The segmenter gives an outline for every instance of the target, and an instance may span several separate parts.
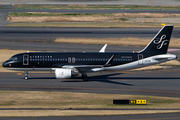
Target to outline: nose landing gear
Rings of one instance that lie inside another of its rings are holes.
[[[24,79],[27,80],[28,80],[28,71],[26,71],[25,74]]]

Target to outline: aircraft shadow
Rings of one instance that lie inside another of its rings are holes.
[[[132,80],[169,80],[167,79],[171,80],[169,79],[177,80],[175,79],[179,80],[178,79],[180,80],[180,78],[170,77],[112,77],[109,79],[114,79],[125,80],[123,79]]]
[[[90,76],[89,77],[88,76],[89,80],[88,82],[92,82],[94,81],[107,83],[116,84],[130,86],[135,86],[132,84],[130,84],[119,82],[116,80],[170,80],[171,79],[176,80],[180,80],[180,78],[172,77],[118,77],[120,76],[116,77],[114,76],[116,75],[120,75],[125,73],[114,73],[112,74],[101,75],[95,76]],[[84,82],[80,76],[76,77],[75,77],[68,79],[60,81],[62,82]],[[42,79],[43,81],[43,79],[47,80],[49,79],[53,79],[53,80],[57,78],[54,77],[29,77],[28,80]],[[113,81],[111,80],[115,80],[117,81]],[[25,78],[20,78],[23,79]]]
[[[116,84],[129,86],[133,86],[135,85],[125,83],[119,82],[108,80],[108,78],[109,76],[111,80],[112,79],[111,76],[123,74],[121,73],[114,73],[114,74],[100,75],[96,76],[92,76],[88,77],[89,79],[88,83],[89,82],[95,81],[99,82],[102,82]],[[77,78],[73,78],[73,80],[63,81],[61,82],[85,82],[83,81],[82,80],[82,78],[80,77],[75,77]],[[75,81],[77,80],[81,80],[81,81]]]

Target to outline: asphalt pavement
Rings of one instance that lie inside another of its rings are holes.
[[[180,118],[180,114],[178,113],[167,113],[165,114],[157,114],[141,115],[129,115],[113,116],[74,116],[68,117],[70,116],[58,117],[21,117],[17,118],[19,117],[5,118],[1,118],[4,120],[179,120]]]
[[[150,40],[156,35],[161,28],[48,28],[50,27],[45,28],[27,27],[0,27],[0,42],[4,41],[9,42],[15,41],[16,42],[24,42],[22,41],[31,42],[36,41],[49,42],[53,41],[57,38],[59,37],[70,38],[118,38],[129,37],[148,38]],[[172,38],[180,38],[180,28],[174,28],[172,35]]]
[[[45,43],[37,42],[33,43],[21,42],[0,42],[0,49],[20,50],[25,50],[25,52],[29,50],[32,51],[49,51],[66,52],[96,52],[100,51],[100,49],[105,45],[92,45],[74,44],[70,44],[52,43]],[[119,46],[107,45],[106,51],[109,52],[129,52],[142,50],[145,47],[133,47]]]
[[[179,11],[180,10],[85,10],[87,9],[81,10],[60,10],[54,9],[50,10],[44,9],[15,9],[4,7],[0,7],[0,11],[3,12],[7,13],[10,12],[16,12],[20,13],[27,12],[42,12],[57,13],[168,13],[172,14],[173,13],[177,13],[178,15]]]
[[[180,86],[179,88],[180,83],[179,78],[180,80],[180,68],[178,67],[173,67],[175,68],[171,68],[164,70],[147,71],[131,72],[109,72],[93,73],[89,73],[88,76],[90,81],[88,82],[83,82],[81,77],[76,77],[69,79],[56,79],[54,73],[29,73],[29,78],[28,80],[24,80],[24,74],[20,75],[17,75],[17,73],[0,73],[1,78],[0,79],[0,90],[9,90],[38,91],[43,91],[74,92],[102,93],[113,94],[124,94],[147,95],[159,96],[170,97],[180,97]]]
[[[74,4],[96,5],[149,5],[153,6],[170,5],[180,5],[180,2],[177,0],[162,0],[164,1],[160,0],[37,0],[39,1],[35,0],[15,0],[17,1],[13,0],[1,0],[0,3],[1,4],[5,5],[14,4],[59,4],[63,5]]]

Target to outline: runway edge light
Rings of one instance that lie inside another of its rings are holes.
[[[114,101],[113,99],[113,104],[123,104],[136,105],[146,105],[147,104],[146,100],[142,99],[144,100],[134,100],[120,99],[122,100],[115,99]]]

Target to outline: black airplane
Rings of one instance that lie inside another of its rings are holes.
[[[171,60],[176,59],[176,55],[171,54],[167,53],[167,51],[169,44],[173,28],[173,26],[171,25],[165,25],[155,36],[147,46],[142,50],[138,52],[105,52],[106,46],[108,45],[106,45],[98,52],[62,52],[30,52],[17,54],[13,56],[8,60],[3,63],[3,67],[4,67],[10,70],[25,71],[26,71],[25,78],[26,79],[28,79],[28,71],[55,71],[55,74],[56,78],[62,78],[60,79],[69,78],[81,74],[82,76],[83,81],[88,81],[88,78],[86,73],[92,72],[107,71],[113,71],[113,70],[117,71],[133,69],[147,66],[157,64]]]

